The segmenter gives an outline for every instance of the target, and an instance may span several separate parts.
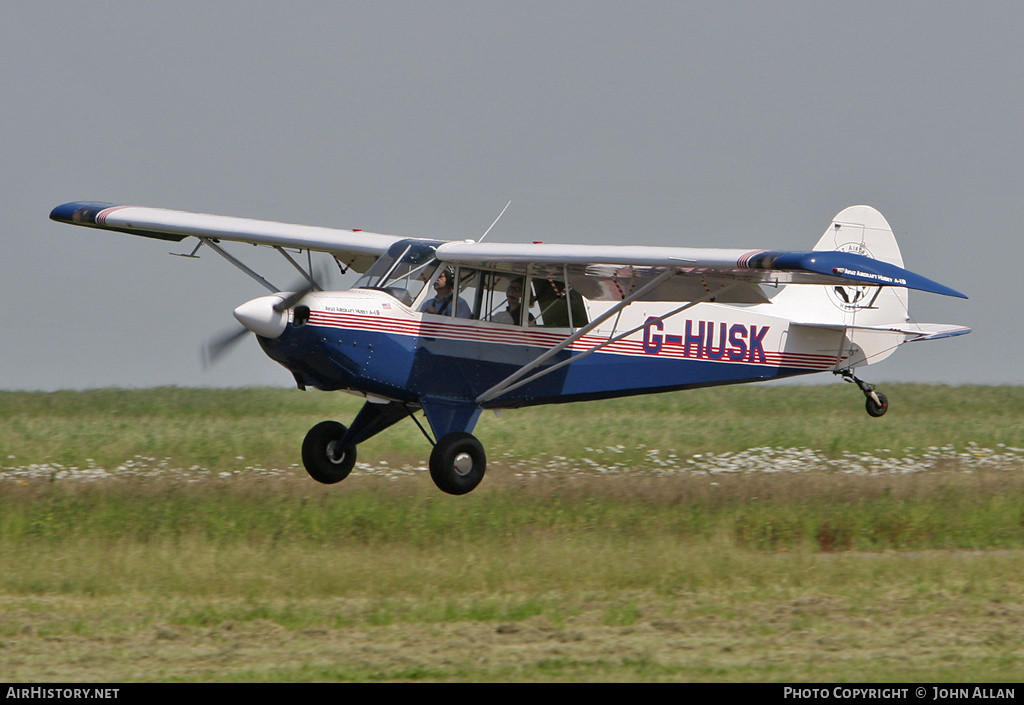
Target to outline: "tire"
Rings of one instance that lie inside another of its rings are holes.
[[[454,495],[463,495],[477,487],[484,477],[486,466],[486,456],[482,444],[471,434],[463,432],[453,432],[441,438],[434,447],[430,457],[429,466],[431,477],[438,488],[443,492]]]
[[[886,397],[884,394],[876,392],[876,395],[880,403],[876,404],[874,400],[870,395],[866,395],[866,410],[869,415],[873,417],[880,417],[885,414],[888,408],[888,402]]]
[[[323,421],[309,430],[302,444],[302,461],[309,475],[318,482],[325,484],[333,484],[344,480],[350,473],[356,461],[356,450],[355,446],[343,450],[339,455],[337,446],[347,431],[346,426],[334,421]]]

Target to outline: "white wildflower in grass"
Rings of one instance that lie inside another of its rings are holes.
[[[864,475],[903,475],[941,470],[968,473],[983,470],[1024,470],[1024,449],[1003,444],[990,448],[971,443],[959,450],[953,445],[903,449],[899,454],[885,447],[872,452],[847,452],[831,458],[818,449],[762,446],[737,452],[697,453],[682,459],[674,451],[637,446],[638,455],[627,457],[625,446],[588,447],[580,457],[540,454],[532,458],[514,458],[508,452],[491,461],[492,471],[527,476],[587,474],[647,474],[651,476],[828,473]],[[134,478],[175,478],[190,482],[219,478],[292,475],[304,472],[298,463],[289,464],[285,470],[249,465],[228,471],[214,471],[196,464],[176,468],[173,458],[158,459],[137,455],[116,465],[102,467],[92,459],[86,459],[84,467],[53,462],[18,465],[11,463],[0,465],[0,482],[40,480],[70,482]],[[428,471],[424,464],[402,464],[377,458],[371,462],[357,461],[352,473],[395,478]]]

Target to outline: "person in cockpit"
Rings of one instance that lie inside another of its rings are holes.
[[[515,279],[511,283],[506,291],[506,297],[507,305],[504,311],[500,311],[492,317],[493,322],[516,325],[520,325],[522,320],[522,309],[523,283],[522,279]],[[529,316],[531,326],[535,322],[534,317],[531,313]]]
[[[451,307],[454,300],[454,268],[446,267],[440,271],[433,284],[435,296],[425,302],[421,308],[423,312],[441,315],[452,315]],[[459,297],[455,313],[456,317],[469,319],[472,315],[472,310],[463,298]]]

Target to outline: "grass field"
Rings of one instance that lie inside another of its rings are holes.
[[[742,387],[485,414],[476,432],[489,451],[488,474],[480,488],[463,498],[440,494],[424,470],[429,445],[412,423],[399,426],[361,446],[357,470],[340,486],[318,486],[298,467],[298,447],[307,428],[327,417],[347,422],[360,406],[355,397],[283,390],[103,390],[51,393],[0,393],[0,681],[291,681],[346,680],[529,681],[1020,682],[1024,670],[1024,388],[886,385],[892,410],[880,420],[866,416],[858,390],[839,384],[820,387]]]

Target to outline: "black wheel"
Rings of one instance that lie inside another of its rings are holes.
[[[356,450],[354,446],[346,449],[340,448],[340,442],[347,431],[346,426],[334,421],[324,421],[311,428],[303,441],[302,450],[303,463],[309,475],[315,480],[324,484],[333,484],[344,480],[350,473],[356,461]]]
[[[869,415],[873,417],[880,417],[885,414],[888,408],[888,402],[886,397],[884,394],[876,392],[878,403],[875,402],[871,395],[866,395],[866,410]]]
[[[486,466],[486,457],[482,444],[471,434],[463,432],[452,432],[441,438],[434,447],[430,457],[429,466],[431,476],[436,486],[444,492],[454,495],[461,495],[472,491],[483,479]]]

